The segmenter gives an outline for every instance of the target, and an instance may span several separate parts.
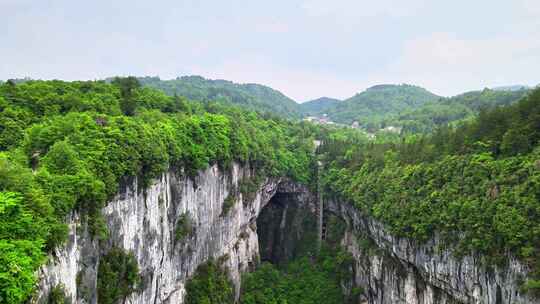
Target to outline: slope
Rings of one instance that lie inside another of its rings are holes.
[[[299,105],[303,115],[307,116],[320,114],[323,113],[332,107],[336,106],[341,100],[336,99],[327,97],[322,97],[317,99],[316,99],[305,102]]]
[[[238,105],[248,110],[254,110],[260,112],[272,113],[287,118],[296,118],[300,117],[299,107],[297,103],[280,92],[269,87],[257,84],[240,84],[225,80],[213,80],[204,78],[200,76],[183,76],[175,79],[167,80],[162,80],[158,77],[141,77],[139,80],[143,86],[155,88],[162,90],[167,94],[172,96],[176,94],[194,100],[207,101],[211,100],[226,103]]]
[[[440,97],[418,86],[403,84],[401,85],[376,85],[342,102],[338,103],[333,107],[326,110],[329,117],[336,122],[345,123],[350,123],[355,120],[360,122],[363,125],[368,125],[381,120],[381,119],[390,115],[399,113],[405,110],[413,109],[421,106],[431,101],[437,100]]]
[[[442,125],[450,124],[469,119],[478,114],[481,110],[498,106],[506,106],[512,104],[522,98],[530,91],[529,89],[513,90],[514,91],[504,90],[485,89],[481,91],[472,91],[448,98],[442,98],[436,101],[427,103],[419,108],[409,110],[384,120],[382,125],[390,125],[402,127],[404,132],[414,133],[423,132],[421,133],[429,132]]]

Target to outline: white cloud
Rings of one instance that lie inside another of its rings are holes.
[[[364,0],[336,0],[332,1],[322,0],[308,0],[303,2],[302,6],[308,15],[316,17],[327,16],[337,16],[351,18],[373,17],[383,15],[395,17],[403,17],[410,16],[420,9],[425,1],[423,0],[412,0],[408,1],[396,0],[380,0],[376,1]]]
[[[525,14],[531,17],[540,17],[540,1],[536,0],[519,0],[518,2],[522,9],[524,10]]]
[[[233,60],[230,60],[216,66],[193,66],[187,70],[192,74],[197,74],[214,79],[226,79],[241,83],[258,83],[266,85],[278,90],[295,100],[301,102],[324,96],[339,98],[346,98],[351,96],[359,90],[361,83],[347,79],[343,79],[329,73],[320,71],[310,71],[303,69],[292,69],[289,67],[278,65],[272,62],[267,58],[249,54],[244,54]]]
[[[279,21],[280,20],[256,20],[253,24],[254,27],[256,31],[263,33],[270,33],[270,34],[274,33],[278,34],[287,33],[290,29],[289,25],[287,23]]]
[[[486,86],[523,82],[527,82],[536,78],[540,83],[540,77],[534,75],[540,67],[540,39],[536,37],[518,37],[506,36],[487,39],[469,40],[461,39],[450,33],[435,33],[431,35],[406,42],[400,57],[384,71],[380,71],[381,75],[389,75],[400,82],[409,82],[423,85],[434,90],[439,93],[450,95],[456,94],[466,89],[481,89],[478,87],[479,79]]]

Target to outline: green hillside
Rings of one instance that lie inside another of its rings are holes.
[[[305,116],[317,115],[323,113],[332,107],[335,107],[341,100],[336,99],[327,97],[322,97],[317,99],[308,101],[300,104],[300,108],[302,112]]]
[[[418,108],[405,111],[392,117],[386,118],[380,126],[391,125],[403,127],[404,132],[416,133],[420,132],[425,133],[433,130],[439,126],[450,124],[472,118],[476,115],[483,109],[509,105],[517,101],[526,95],[530,90],[526,89],[518,90],[499,90],[485,89],[481,91],[472,91],[449,98],[441,98],[436,101],[430,102]]]
[[[336,104],[336,106],[325,110],[329,116],[333,121],[348,124],[354,121],[358,121],[362,125],[368,125],[379,121],[383,118],[389,115],[396,114],[406,110],[417,108],[427,103],[438,99],[438,96],[420,87],[416,86],[403,84],[404,85],[380,85],[374,86],[342,102]]]
[[[395,235],[415,239],[422,243],[437,233],[458,256],[471,253],[480,254],[485,265],[505,265],[509,252],[531,268],[530,278],[523,278],[522,290],[534,292],[540,296],[540,91],[536,88],[518,102],[511,105],[482,110],[476,117],[457,127],[447,127],[425,136],[409,136],[393,141],[378,139],[374,142],[367,139],[351,137],[348,129],[339,129],[328,135],[320,149],[324,156],[326,166],[322,179],[328,191],[354,203],[356,207],[384,222]]]
[[[171,96],[176,95],[183,96],[191,100],[208,101],[209,100],[238,105],[245,109],[261,112],[272,113],[287,118],[300,118],[299,106],[296,102],[280,92],[269,87],[257,84],[240,84],[225,80],[216,80],[206,79],[200,76],[183,76],[175,79],[167,80],[162,80],[158,77],[142,77],[138,79],[143,86],[159,89]]]

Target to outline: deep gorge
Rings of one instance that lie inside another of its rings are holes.
[[[97,303],[96,280],[100,258],[114,247],[119,247],[133,253],[139,266],[141,277],[140,287],[126,298],[124,303],[182,303],[185,296],[185,283],[198,267],[210,258],[221,261],[228,270],[238,298],[241,281],[241,274],[254,268],[262,260],[279,264],[298,256],[313,253],[316,237],[313,228],[316,224],[316,197],[307,187],[286,179],[264,178],[251,201],[245,201],[241,194],[237,196],[233,205],[223,214],[223,203],[242,180],[254,176],[255,172],[235,163],[229,171],[222,171],[216,165],[200,171],[193,180],[172,170],[164,174],[144,191],[140,191],[136,179],[124,188],[102,211],[111,235],[105,243],[94,240],[90,237],[83,221],[74,213],[69,224],[70,234],[66,246],[55,250],[49,263],[40,270],[38,303],[46,303],[50,289],[62,283],[72,303]],[[364,215],[346,202],[328,200],[324,214],[327,222],[333,222],[342,227],[339,242],[354,257],[353,274],[349,285],[344,284],[344,293],[353,286],[361,286],[364,291],[354,303],[484,303],[488,304],[509,303],[531,303],[535,301],[519,292],[518,278],[527,274],[527,268],[514,259],[507,268],[486,271],[476,256],[466,256],[460,259],[453,257],[450,251],[435,252],[434,248],[442,248],[436,238],[425,244],[418,244],[411,240],[396,238],[387,232],[382,224]],[[193,231],[181,241],[175,241],[175,229],[182,214],[189,214],[193,222]]]

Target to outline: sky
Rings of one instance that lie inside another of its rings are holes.
[[[258,83],[270,86],[300,102],[324,96],[346,98],[373,85],[385,83],[405,83],[419,85],[439,95],[448,96],[485,87],[516,84],[535,85],[540,84],[540,0],[340,0],[206,1],[169,0],[155,1],[121,0],[0,0],[0,79],[18,78],[61,79],[69,80],[98,79],[117,75],[160,76],[163,80],[185,75],[198,75],[244,83]]]

